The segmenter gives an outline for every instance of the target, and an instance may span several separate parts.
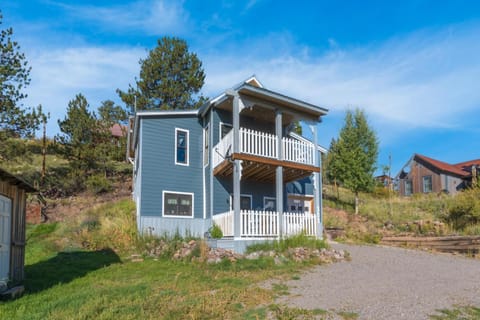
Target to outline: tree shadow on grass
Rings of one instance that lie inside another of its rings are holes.
[[[121,261],[117,254],[112,249],[103,249],[105,250],[91,251],[59,252],[55,257],[30,265],[25,266],[25,278],[24,284],[27,293],[35,293],[49,288],[55,285],[67,283],[77,278],[82,277],[91,272],[116,263],[120,263]]]

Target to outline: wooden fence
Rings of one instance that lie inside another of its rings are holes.
[[[452,252],[478,254],[480,251],[480,236],[445,236],[441,237],[385,237],[381,240],[381,244],[387,245],[412,247],[429,249],[442,252]]]

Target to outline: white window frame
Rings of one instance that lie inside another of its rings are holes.
[[[190,150],[189,135],[189,130],[181,128],[175,128],[175,149],[174,153],[175,161],[175,165],[188,166],[189,166],[189,157],[190,153],[189,148]],[[186,132],[186,163],[182,163],[177,161],[177,144],[178,146],[177,140],[178,134],[177,134],[179,131]]]
[[[408,179],[404,180],[404,192],[405,196],[411,196],[413,193],[413,181],[411,179]],[[407,184],[410,184],[410,188],[409,193],[407,193]]]
[[[219,122],[219,141],[223,140],[222,139],[222,125],[225,126],[229,126],[233,131],[233,125],[229,123],[225,122]]]
[[[203,160],[203,167],[205,167],[209,165],[210,159],[210,147],[211,149],[210,142],[210,124],[207,124],[203,129],[203,157],[202,162]],[[208,149],[207,151],[206,147],[208,143]]]
[[[276,197],[274,197],[264,196],[263,199],[263,209],[265,212],[266,208],[266,200],[274,200],[275,202],[275,213],[277,210],[277,204]]]
[[[243,197],[248,197],[250,200],[250,210],[253,210],[253,199],[252,194],[240,194],[240,198]],[[230,194],[230,210],[233,211],[233,194]]]
[[[432,175],[424,175],[426,176],[422,176],[422,189],[423,193],[429,193],[433,192],[433,179]],[[426,191],[425,184],[425,182],[428,177],[430,180],[430,190],[428,191]]]
[[[171,191],[167,190],[163,190],[162,193],[162,217],[167,218],[178,218],[193,219],[194,217],[194,193],[188,192]],[[192,212],[191,216],[171,215],[167,214],[166,216],[165,214],[165,193],[177,194],[184,195],[190,195],[192,198],[191,204],[192,208]]]

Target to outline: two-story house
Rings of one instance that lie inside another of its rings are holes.
[[[318,237],[322,235],[320,160],[320,152],[317,142],[317,128],[327,109],[266,89],[256,78],[252,77],[210,100],[198,110],[184,111],[138,111],[132,120],[129,138],[129,155],[134,166],[133,196],[137,206],[137,222],[140,232],[159,235],[176,233],[203,236],[215,223],[221,227],[224,237],[231,239],[235,250],[242,251],[249,240],[270,239],[301,232]],[[310,129],[313,142],[291,132],[296,121],[302,121]],[[296,188],[295,193],[288,193],[288,189],[295,189],[293,182],[311,176],[310,190]]]

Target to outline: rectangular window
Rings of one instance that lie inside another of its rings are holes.
[[[173,192],[167,191],[163,191],[163,216],[182,217],[193,217],[193,193]]]
[[[187,130],[175,128],[175,136],[176,134],[175,141],[175,164],[188,166],[189,164],[189,131]]]
[[[209,134],[209,126],[207,125],[208,126],[204,128],[204,151],[203,164],[204,166],[208,165],[209,161],[209,143],[210,139]]]
[[[412,195],[412,181],[410,180],[406,180],[405,183],[404,188],[405,186],[405,196],[409,196]]]
[[[240,198],[240,210],[252,210],[252,196],[247,194],[242,194]],[[230,209],[233,210],[233,196],[232,194],[230,198],[231,202]]]
[[[224,138],[232,129],[233,127],[232,125],[227,123],[222,123],[221,121],[220,126],[220,140]]]
[[[267,211],[276,211],[276,199],[272,197],[265,197],[263,198],[264,204],[264,210]]]
[[[424,176],[422,177],[423,185],[423,191],[424,193],[428,193],[432,192],[432,176]]]

